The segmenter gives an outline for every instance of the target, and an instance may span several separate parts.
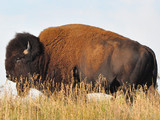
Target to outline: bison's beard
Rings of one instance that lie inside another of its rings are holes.
[[[27,95],[30,88],[35,88],[35,86],[39,83],[40,85],[40,81],[38,81],[39,77],[39,75],[37,74],[31,75],[29,73],[27,77],[24,77],[20,76],[20,77],[15,79],[17,91],[17,94],[20,96],[26,96]]]
[[[21,83],[16,83],[17,93],[18,95],[22,97],[27,95],[30,87],[29,88],[30,85],[26,83],[25,84]]]

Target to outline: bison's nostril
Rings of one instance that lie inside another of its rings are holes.
[[[7,74],[6,77],[7,78],[10,76]]]

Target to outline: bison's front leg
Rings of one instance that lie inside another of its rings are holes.
[[[77,67],[74,67],[73,72],[73,76],[74,80],[73,85],[74,88],[76,84],[79,83],[80,83],[80,78],[79,71]]]

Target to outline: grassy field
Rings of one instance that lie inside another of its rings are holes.
[[[43,96],[43,95],[37,98],[33,98],[31,97],[27,98],[13,97],[9,95],[6,93],[4,97],[0,99],[0,120],[160,120],[160,97],[158,93],[157,92],[153,93],[150,93],[150,94],[146,96],[143,92],[138,91],[135,93],[133,93],[133,102],[126,102],[125,96],[119,92],[117,97],[115,98],[110,99],[106,100],[96,101],[86,99],[86,94],[87,94],[86,90],[81,88],[82,89],[74,89],[74,92],[71,90],[66,91],[66,94],[63,89],[59,92],[55,93],[50,97]],[[90,91],[93,92],[95,91]]]

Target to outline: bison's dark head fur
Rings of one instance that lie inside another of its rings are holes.
[[[19,33],[17,34],[16,34],[15,38],[10,41],[6,49],[6,59],[5,61],[6,75],[10,80],[17,83],[17,87],[21,87],[22,88],[20,88],[23,92],[24,82],[29,82],[30,80],[30,76],[33,76],[33,74],[39,74],[39,58],[43,52],[43,46],[39,40],[39,38],[32,35],[28,33]],[[18,85],[19,82],[19,86]]]

